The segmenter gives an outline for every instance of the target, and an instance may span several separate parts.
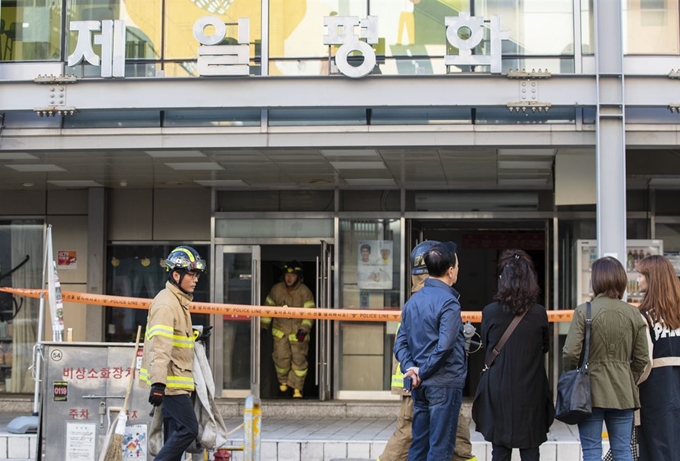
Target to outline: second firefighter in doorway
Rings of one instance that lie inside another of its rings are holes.
[[[273,352],[273,359],[281,392],[287,392],[289,387],[293,389],[293,398],[302,398],[302,391],[308,371],[308,363],[307,359],[312,323],[312,319],[290,319],[261,317],[262,326],[267,329],[271,328],[274,343]],[[275,306],[309,308],[316,308],[312,292],[303,282],[303,273],[301,264],[296,260],[283,265],[283,280],[273,286],[265,301],[268,306]]]

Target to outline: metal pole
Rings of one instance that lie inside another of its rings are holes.
[[[38,326],[38,331],[36,344],[34,348],[34,364],[35,368],[34,391],[33,416],[38,416],[40,409],[39,399],[40,393],[41,371],[42,349],[42,337],[44,333],[44,320],[45,300],[44,291],[40,295],[39,307]],[[48,225],[45,237],[42,279],[41,288],[44,290],[46,282],[46,270],[48,262],[48,255],[47,242],[51,237],[51,225]]]
[[[246,398],[244,412],[244,461],[260,461],[261,429],[261,403],[259,398],[253,395],[250,395]]]
[[[625,106],[624,93],[623,52],[622,0],[594,1],[595,33],[595,57],[597,88],[596,147],[597,173],[597,235],[598,257],[612,256],[618,259],[625,267],[626,261],[626,181]]]

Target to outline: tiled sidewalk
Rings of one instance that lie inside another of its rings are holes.
[[[394,418],[323,418],[315,415],[303,418],[264,417],[262,423],[261,461],[328,461],[332,459],[374,459],[381,454],[386,442],[393,432],[396,422]],[[557,422],[551,428],[548,440],[541,448],[541,461],[579,461],[581,456],[576,428]],[[6,424],[17,415],[4,413],[0,417],[0,459],[24,460],[34,455],[35,435],[25,436],[10,435],[5,432]],[[474,453],[480,461],[491,461],[490,446],[475,430],[472,422],[471,433]],[[237,430],[229,439],[235,447],[243,444],[243,430]],[[234,428],[243,422],[242,418],[232,417],[225,420],[228,429]],[[242,461],[242,453],[234,452],[234,461]]]

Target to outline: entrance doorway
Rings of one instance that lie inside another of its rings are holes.
[[[540,303],[547,305],[550,287],[547,273],[549,250],[548,221],[525,221],[507,222],[485,221],[438,221],[414,220],[411,224],[411,249],[422,240],[454,241],[457,245],[460,269],[455,287],[461,295],[460,299],[462,311],[480,311],[488,304],[492,302],[496,292],[498,275],[497,264],[503,250],[516,248],[526,251],[533,260],[537,273],[541,294]],[[470,354],[468,362],[468,372],[464,394],[467,398],[474,396],[484,364],[485,354],[484,349]],[[477,323],[473,326],[481,333],[481,324]]]
[[[258,305],[263,305],[272,287],[283,279],[283,264],[295,260],[301,264],[303,272],[303,283],[311,290],[316,307],[329,307],[332,293],[332,244],[322,241],[318,244],[301,243],[262,245],[217,245],[216,250],[216,275],[215,286],[216,302]],[[261,329],[260,317],[223,316],[222,322],[216,322],[216,337],[223,340],[217,342],[215,355],[218,359],[215,364],[216,382],[223,384],[222,396],[240,398],[252,393],[264,399],[292,399],[292,390],[281,393],[272,357],[273,347],[272,331]],[[309,366],[303,390],[303,398],[325,400],[330,394],[330,322],[315,320],[311,332],[307,359]]]

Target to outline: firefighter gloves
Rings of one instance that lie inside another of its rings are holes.
[[[197,336],[196,341],[198,341],[207,342],[209,339],[211,335],[213,326],[204,326],[201,334]]]
[[[304,342],[308,334],[309,333],[302,329],[299,329],[296,334],[296,339],[297,337],[298,342]]]
[[[149,398],[149,403],[155,407],[159,406],[162,404],[165,393],[165,385],[161,383],[154,383],[151,387]]]

